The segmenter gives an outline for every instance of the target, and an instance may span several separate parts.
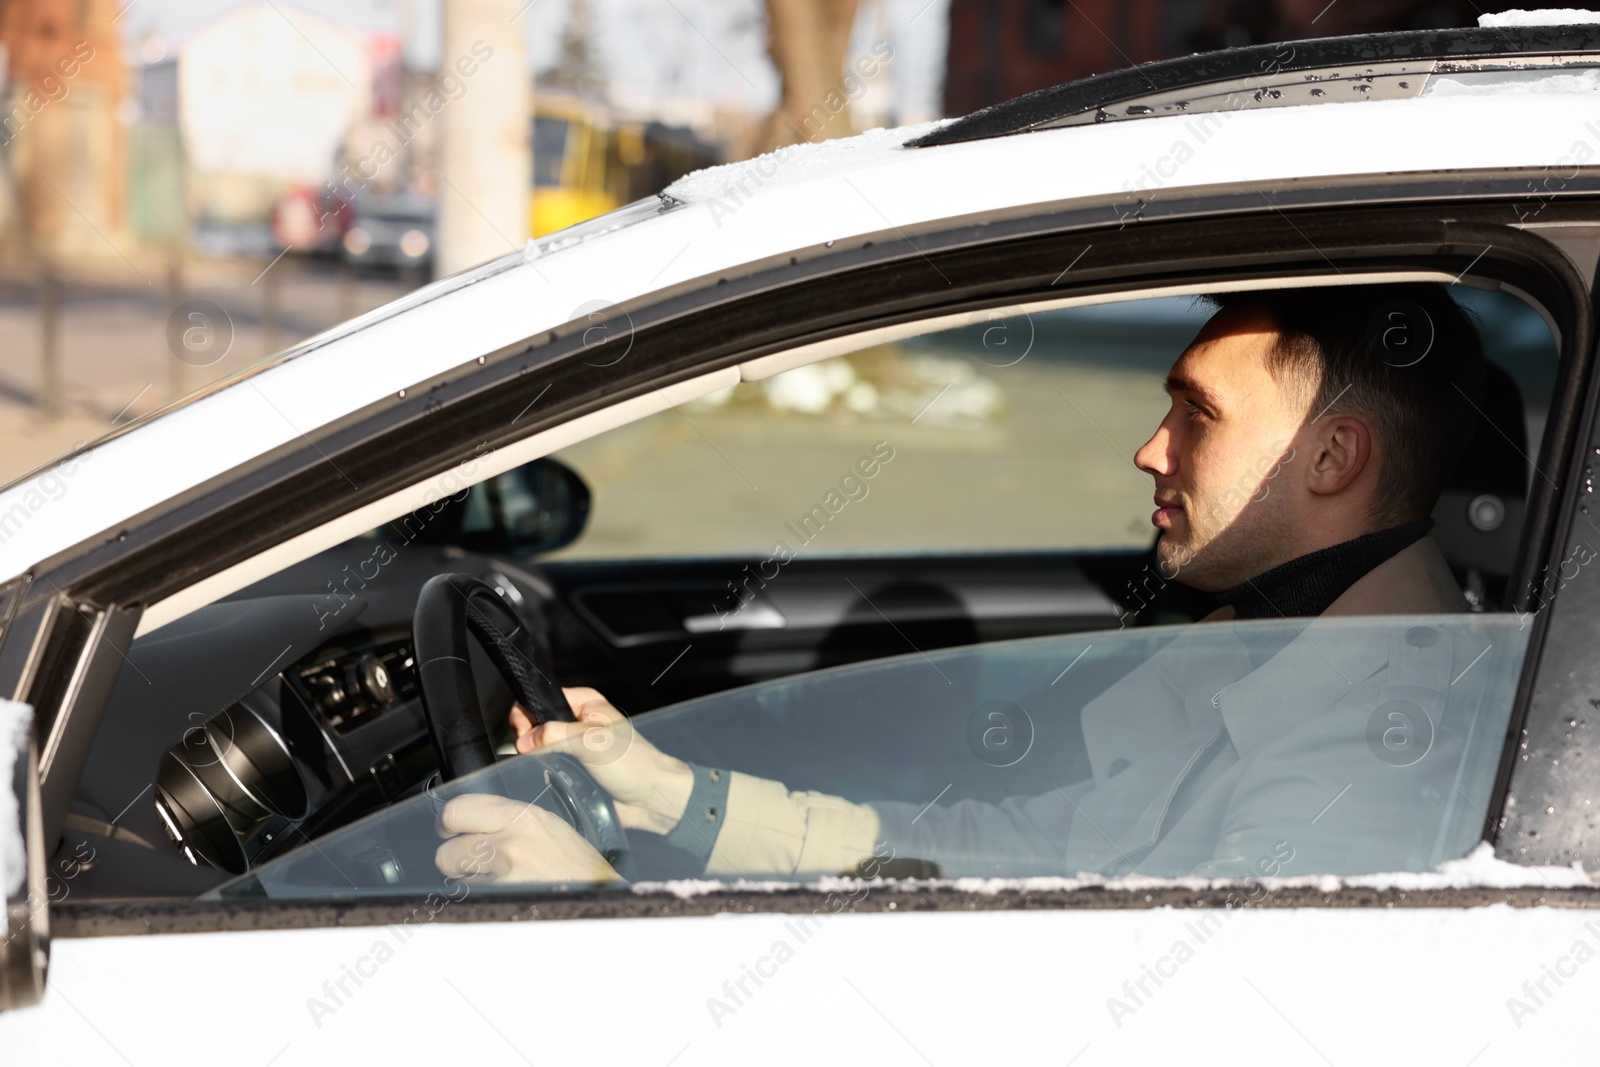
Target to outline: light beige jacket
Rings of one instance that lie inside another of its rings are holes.
[[[731,779],[724,821],[707,866],[707,874],[737,876],[842,873],[872,855],[880,834],[880,817],[871,807],[823,793],[790,790],[782,783],[735,772]],[[1462,612],[1469,609],[1433,540],[1425,537],[1379,565],[1356,582],[1325,611],[1325,616],[1420,615]],[[1156,672],[1140,670],[1125,678],[1084,708],[1084,725],[1093,760],[1097,727],[1103,734],[1116,721],[1126,722],[1129,707],[1151,706],[1157,694],[1141,690],[1155,686]],[[1230,605],[1210,614],[1204,621],[1226,621],[1234,616]]]

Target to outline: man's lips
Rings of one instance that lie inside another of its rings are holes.
[[[1158,505],[1151,518],[1152,525],[1163,530],[1170,529],[1179,516],[1183,513],[1183,508],[1175,503],[1164,503],[1158,496],[1154,502]]]

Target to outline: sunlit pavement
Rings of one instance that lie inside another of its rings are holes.
[[[331,263],[302,261],[290,256],[272,264],[254,260],[192,261],[185,265],[179,298],[184,302],[208,301],[225,313],[199,321],[185,314],[176,317],[176,344],[169,342],[173,291],[165,271],[131,264],[62,280],[58,319],[61,402],[59,415],[48,417],[42,409],[46,398],[40,293],[31,270],[12,267],[0,282],[0,331],[4,355],[0,360],[0,484],[6,483],[76,446],[359,313],[388,302],[419,284],[420,278],[390,276],[351,278]],[[187,360],[176,357],[185,330],[209,330],[216,334],[191,333]]]

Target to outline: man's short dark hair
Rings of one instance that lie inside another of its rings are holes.
[[[1468,444],[1478,423],[1484,372],[1482,346],[1474,318],[1455,301],[1442,283],[1384,283],[1219,294],[1205,299],[1220,310],[1258,309],[1270,314],[1280,334],[1268,361],[1268,370],[1291,397],[1312,393],[1307,419],[1344,413],[1364,421],[1384,452],[1372,518],[1385,527],[1428,516],[1444,482]]]

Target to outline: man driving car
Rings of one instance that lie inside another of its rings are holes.
[[[722,768],[692,765],[656,748],[594,689],[566,689],[577,722],[534,724],[519,707],[512,712],[519,752],[567,750],[610,792],[625,828],[657,834],[704,862],[707,875],[772,876],[850,873],[872,856],[917,857],[944,873],[1020,874],[1047,870],[1236,875],[1272,849],[1278,812],[1323,798],[1340,784],[1320,773],[1318,755],[1358,737],[1375,708],[1402,707],[1441,712],[1450,680],[1480,649],[1434,626],[1402,625],[1324,648],[1306,631],[1264,646],[1243,639],[1227,654],[1179,638],[1083,707],[1083,731],[1093,775],[1036,797],[930,806],[881,801],[863,804]],[[1210,299],[1217,310],[1173,365],[1166,381],[1170,409],[1134,461],[1154,482],[1157,578],[1216,595],[1217,608],[1202,621],[1453,613],[1468,607],[1429,533],[1433,504],[1473,431],[1484,372],[1481,347],[1474,324],[1439,283],[1392,283],[1229,294]],[[506,797],[470,793],[450,800],[440,815],[439,869],[453,875],[493,845],[488,879],[505,882],[608,882],[619,877],[599,854],[557,815]],[[1372,759],[1372,781],[1349,803],[1378,822],[1397,802],[1389,767]],[[1339,873],[1348,844],[1312,827],[1296,845],[1317,872]]]

